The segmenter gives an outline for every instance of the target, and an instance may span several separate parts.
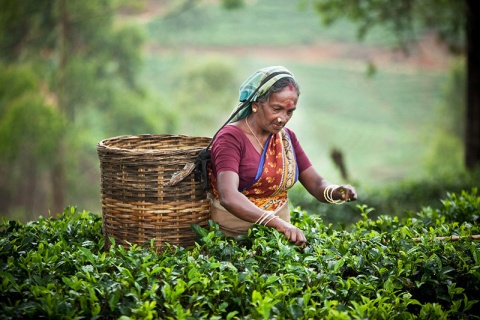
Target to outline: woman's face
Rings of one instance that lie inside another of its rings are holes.
[[[271,94],[270,99],[264,103],[254,102],[259,106],[258,119],[258,123],[263,131],[275,134],[279,132],[286,124],[290,119],[296,109],[296,105],[298,100],[298,96],[296,91],[292,86],[288,86],[281,91]]]

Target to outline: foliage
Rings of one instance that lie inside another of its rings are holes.
[[[352,22],[343,21],[326,29],[322,27],[315,12],[299,5],[301,1],[279,0],[248,1],[242,0],[222,0],[222,6],[203,0],[171,1],[171,5],[165,7],[166,13],[148,23],[148,31],[153,41],[161,45],[171,47],[180,47],[184,45],[200,47],[212,46],[221,47],[227,46],[242,49],[261,46],[274,46],[280,49],[289,46],[316,44],[321,43],[326,44],[333,40],[351,42],[356,41],[355,26]],[[394,38],[390,35],[377,29],[366,37],[365,42],[383,45],[387,43],[391,43]],[[179,8],[179,3],[186,3],[190,3],[189,7],[183,6]]]
[[[240,8],[244,6],[244,0],[222,0],[222,4],[224,8],[229,9],[235,9]]]
[[[110,0],[98,2],[70,1],[27,1],[18,2],[0,2],[0,59],[6,66],[2,68],[0,96],[1,148],[3,156],[1,164],[10,175],[0,182],[0,189],[8,190],[13,195],[2,198],[1,211],[12,210],[17,207],[24,207],[26,211],[33,211],[33,201],[36,208],[62,210],[65,202],[64,194],[76,191],[67,182],[78,177],[77,172],[98,171],[98,162],[89,167],[90,161],[78,162],[86,154],[95,154],[95,143],[109,135],[129,134],[124,129],[134,126],[135,133],[151,132],[169,121],[168,117],[157,121],[154,117],[163,107],[145,90],[140,90],[136,78],[142,62],[142,46],[146,38],[139,28],[115,22],[119,10],[137,10],[141,2],[128,0]],[[72,147],[82,145],[86,136],[91,139],[87,150]],[[9,190],[12,185],[28,191]],[[85,120],[85,116],[92,116],[96,119]],[[91,123],[97,124],[92,130]],[[87,180],[83,187],[91,182]],[[15,93],[21,90],[21,95]],[[35,156],[41,153],[42,157]]]
[[[213,221],[208,229],[192,226],[198,236],[197,244],[187,248],[168,246],[161,252],[154,252],[153,242],[142,247],[134,245],[127,250],[121,245],[112,245],[108,251],[104,249],[104,240],[101,234],[101,217],[69,207],[57,218],[42,219],[24,224],[5,220],[0,230],[0,301],[1,319],[49,317],[54,318],[184,319],[264,319],[269,318],[292,319],[350,319],[354,318],[425,319],[478,319],[480,304],[477,293],[480,289],[480,244],[467,236],[480,233],[478,220],[469,222],[451,221],[452,217],[460,218],[455,212],[467,212],[470,217],[480,214],[480,198],[475,191],[450,195],[441,209],[423,209],[413,217],[400,220],[389,216],[368,217],[373,208],[358,206],[362,219],[350,227],[351,231],[337,231],[318,218],[300,210],[292,211],[293,222],[305,232],[309,243],[304,249],[292,246],[276,231],[260,226],[254,226],[248,235],[235,241],[224,236]],[[459,241],[439,240],[434,237],[453,235],[464,236]]]
[[[173,107],[177,109],[177,113],[181,114],[181,125],[178,126],[179,132],[190,132],[191,135],[200,135],[203,128],[220,128],[220,126],[227,119],[222,119],[218,117],[212,117],[212,110],[216,110],[217,114],[230,113],[237,100],[230,95],[230,89],[236,86],[235,68],[231,62],[224,58],[213,57],[207,60],[203,60],[198,63],[193,62],[187,66],[183,66],[172,79],[176,85],[172,93],[175,103]],[[202,125],[196,125],[192,128],[193,123]],[[184,110],[188,110],[188,112],[181,112]]]
[[[32,211],[39,206],[44,208],[49,195],[44,189],[45,183],[40,180],[53,173],[55,163],[51,159],[51,155],[58,152],[58,137],[64,133],[65,127],[65,119],[57,110],[55,104],[49,101],[49,92],[44,88],[32,65],[25,65],[21,67],[7,66],[0,63],[0,174],[2,178],[0,184],[0,209],[4,210],[22,206],[28,211]]]
[[[32,68],[25,66],[18,69],[11,67],[0,65],[0,81],[1,93],[0,110],[2,114],[0,118],[0,139],[2,143],[0,146],[0,156],[2,160],[9,160],[16,157],[32,157],[42,159],[38,161],[38,165],[45,165],[45,158],[50,154],[54,152],[57,146],[55,140],[62,130],[63,118],[55,111],[55,106],[47,103],[38,92],[41,91],[40,86],[40,81]]]
[[[419,179],[408,179],[390,184],[380,186],[361,188],[363,187],[356,188],[359,195],[358,203],[375,209],[369,216],[374,217],[386,212],[391,216],[404,217],[409,213],[420,211],[423,207],[438,208],[443,204],[438,200],[448,196],[448,192],[459,193],[463,190],[469,190],[473,188],[478,188],[478,181],[480,181],[480,170],[469,172],[456,170],[437,175],[433,175],[427,178]],[[293,205],[309,212],[310,213],[319,215],[327,223],[331,223],[336,227],[348,225],[354,223],[359,219],[356,209],[356,204],[351,203],[340,206],[333,206],[322,204],[310,197],[303,188],[295,188],[288,194]]]
[[[363,1],[349,0],[345,1],[329,0],[312,0],[314,8],[321,16],[325,24],[329,25],[338,20],[347,19],[356,22],[358,26],[358,37],[362,39],[376,26],[381,25],[397,36],[400,44],[404,46],[416,38],[415,29],[425,30],[435,30],[440,38],[454,51],[463,51],[465,44],[465,30],[466,20],[465,15],[458,13],[465,12],[465,1],[451,0],[438,1],[432,0],[409,0],[390,2],[392,1]],[[307,0],[301,0],[304,4]]]
[[[477,65],[473,61],[477,60],[480,52],[476,40],[479,27],[475,22],[480,13],[480,9],[476,1],[466,0],[459,1],[455,0],[434,1],[430,0],[424,1],[408,0],[396,1],[394,5],[388,1],[379,1],[375,0],[357,1],[314,0],[315,7],[327,24],[341,18],[345,18],[355,21],[359,24],[359,38],[367,33],[372,26],[382,25],[392,30],[399,40],[398,44],[407,50],[411,37],[413,26],[417,23],[422,27],[437,35],[442,42],[448,45],[451,52],[464,55],[467,60],[467,88],[465,92],[466,98],[466,114],[478,114],[480,108],[476,80],[480,71]],[[466,134],[464,138],[465,142],[465,166],[471,170],[475,169],[480,163],[479,155],[480,145],[477,132],[480,125],[479,117],[465,117]],[[450,147],[455,144],[450,143]]]
[[[465,120],[466,118],[466,97],[464,94],[466,91],[466,78],[465,63],[462,58],[455,60],[450,69],[448,80],[443,90],[443,94],[444,98],[437,108],[436,116],[431,131],[436,133],[435,138],[431,146],[431,151],[427,156],[425,160],[427,168],[431,175],[441,175],[447,172],[463,166],[463,157],[465,153],[463,142],[465,138],[466,126]],[[445,153],[451,157],[444,157]]]

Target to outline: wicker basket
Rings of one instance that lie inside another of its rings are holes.
[[[190,225],[194,223],[205,227],[210,216],[210,203],[199,182],[195,181],[193,173],[174,186],[169,186],[168,183],[174,173],[179,171],[188,163],[192,163],[201,150],[207,146],[211,139],[204,137],[195,137],[179,135],[140,135],[138,136],[123,136],[107,139],[98,143],[97,152],[100,160],[103,232],[109,247],[109,237],[113,237],[117,243],[127,247],[131,244],[143,245],[155,238],[155,247],[160,250],[167,243],[179,246],[193,246],[195,235]]]

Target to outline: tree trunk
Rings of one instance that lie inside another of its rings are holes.
[[[67,115],[67,121],[69,121],[66,102],[65,81],[65,77],[67,62],[68,23],[69,23],[65,0],[61,0],[59,6],[60,10],[59,29],[59,40],[58,48],[59,60],[60,60],[57,72],[57,88],[56,92],[58,99],[59,107],[63,115]],[[66,178],[65,175],[65,136],[62,134],[59,138],[58,144],[59,144],[58,150],[56,156],[52,174],[53,202],[52,206],[55,213],[59,213],[63,212],[65,201]]]
[[[467,168],[472,170],[480,165],[480,19],[480,1],[476,0],[466,0],[467,6],[467,30],[466,34],[467,38],[467,104],[466,120],[465,153],[465,163]]]
[[[63,137],[60,137],[59,146],[57,153],[55,157],[54,164],[51,173],[51,177],[53,193],[53,201],[51,210],[53,214],[58,214],[63,212],[65,205],[65,191],[66,187],[65,166],[65,152],[63,140]]]

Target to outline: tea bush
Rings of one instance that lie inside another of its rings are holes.
[[[351,184],[355,185],[363,203],[376,210],[369,214],[369,218],[375,218],[379,215],[386,213],[391,216],[408,217],[410,213],[415,213],[421,210],[425,205],[434,208],[439,208],[442,206],[441,199],[448,197],[448,193],[455,193],[460,194],[462,190],[468,190],[478,187],[478,181],[480,181],[480,168],[473,171],[460,170],[461,169],[440,175],[433,175],[427,178],[417,179],[407,179],[393,184],[367,188],[361,186],[361,184],[356,182]],[[305,191],[303,187],[296,185],[289,194],[290,199],[295,205],[300,207],[310,213],[315,213],[321,215],[323,222],[327,224],[331,223],[335,226],[350,226],[358,221],[358,210],[355,203],[351,203],[340,206],[326,206],[312,197]],[[455,220],[460,222],[463,220]]]
[[[67,208],[61,216],[23,224],[5,219],[0,230],[0,319],[48,318],[131,319],[269,319],[479,319],[480,309],[480,243],[469,236],[479,234],[480,195],[474,190],[448,195],[440,209],[425,208],[408,218],[399,218],[386,215],[370,218],[373,209],[361,204],[357,208],[361,219],[346,230],[339,230],[323,223],[322,219],[299,209],[292,210],[292,219],[305,233],[309,244],[303,249],[290,244],[276,231],[260,226],[253,227],[249,235],[236,240],[224,236],[212,221],[208,229],[192,226],[197,235],[195,246],[185,248],[167,245],[162,252],[155,252],[153,242],[140,246],[134,245],[127,249],[115,243],[106,251],[101,230],[101,216],[87,212],[80,212],[72,207]],[[460,236],[458,241],[436,237]]]

